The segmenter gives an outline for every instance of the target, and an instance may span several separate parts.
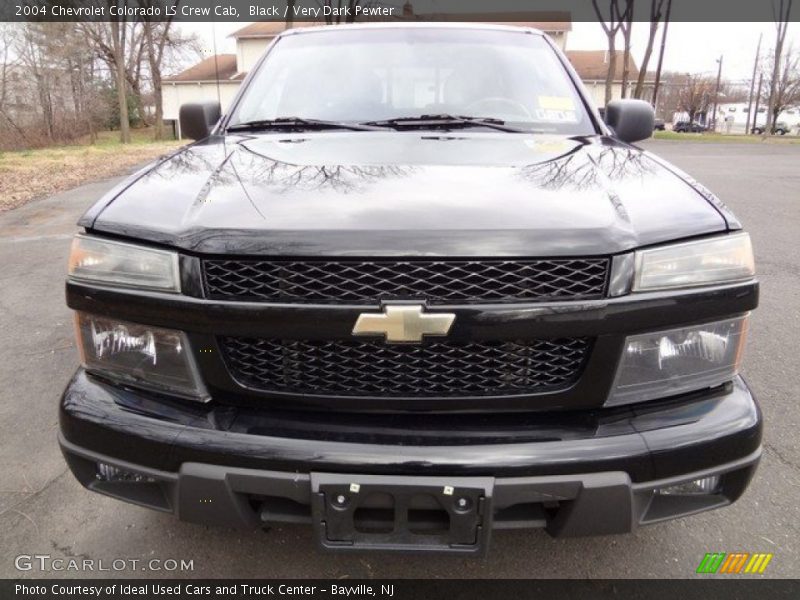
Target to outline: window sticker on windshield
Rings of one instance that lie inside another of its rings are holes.
[[[576,111],[572,110],[556,110],[539,108],[534,110],[534,117],[541,122],[564,123],[577,123],[578,121]]]
[[[526,139],[524,142],[528,147],[538,152],[547,153],[563,153],[574,145],[569,144],[562,140],[544,140]]]
[[[568,96],[538,96],[538,105],[541,109],[559,111],[573,111],[574,113],[575,107],[574,102],[572,98]]]

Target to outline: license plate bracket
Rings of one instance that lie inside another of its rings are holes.
[[[316,536],[321,548],[332,551],[367,550],[444,552],[480,555],[486,553],[491,529],[491,504],[494,479],[490,477],[458,477],[454,478],[311,473],[312,514]]]

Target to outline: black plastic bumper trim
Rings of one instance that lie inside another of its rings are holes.
[[[237,468],[186,462],[177,473],[156,470],[122,461],[87,450],[59,436],[59,443],[72,471],[84,486],[94,491],[143,506],[175,513],[182,520],[209,525],[250,529],[272,522],[284,521],[310,523],[316,527],[321,548],[328,550],[399,550],[451,552],[481,555],[485,552],[491,529],[542,527],[555,538],[628,533],[640,526],[686,516],[729,505],[742,495],[760,460],[761,448],[737,460],[711,468],[670,478],[633,484],[626,473],[617,471],[556,476],[508,478],[377,476],[357,474],[295,473]],[[385,490],[395,493],[407,489],[409,494],[440,492],[446,486],[455,497],[477,490],[474,500],[483,502],[474,544],[413,544],[413,536],[404,536],[402,544],[378,538],[379,543],[370,543],[370,534],[357,536],[361,543],[330,543],[330,530],[319,506],[320,492],[338,484],[365,486],[356,493]],[[150,484],[127,483],[111,490],[98,484],[92,473],[98,461],[147,476],[156,481],[167,500],[167,506],[154,506],[142,495],[141,486]],[[720,476],[722,484],[717,492],[707,496],[662,496],[655,493],[656,489],[712,475]],[[271,499],[285,499],[300,508],[300,514],[264,510],[259,502]]]

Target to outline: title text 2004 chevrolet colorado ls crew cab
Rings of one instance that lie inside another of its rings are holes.
[[[761,416],[739,372],[749,313],[758,305],[750,238],[720,201],[675,168],[630,144],[653,131],[653,110],[641,100],[616,101],[606,107],[604,124],[560,50],[538,31],[501,25],[389,25],[306,28],[280,35],[247,78],[227,115],[209,103],[182,107],[182,132],[199,141],[139,171],[88,209],[73,245],[66,289],[83,361],[60,401],[60,445],[75,476],[91,490],[202,523],[251,527],[278,521],[312,523],[321,546],[332,550],[389,549],[481,553],[493,528],[540,527],[557,536],[613,533],[730,504],[743,493],[760,457]]]

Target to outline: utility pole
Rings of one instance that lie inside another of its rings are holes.
[[[659,55],[653,92],[653,106],[656,107],[657,103],[659,89],[666,41],[670,18],[671,6],[672,0],[667,0],[667,4],[665,16],[664,30],[663,30],[659,53]]]
[[[781,60],[788,25],[790,24],[790,15],[792,8],[792,0],[778,0],[777,7],[779,13],[775,16],[776,2],[772,1],[773,16],[775,20],[776,30],[776,39],[771,70],[772,73],[769,82],[769,89],[767,115],[767,121],[765,125],[765,135],[770,136],[774,134],[773,128],[776,124],[778,114],[775,113],[776,88],[780,76]]]
[[[763,77],[763,73],[759,73],[759,78],[757,90],[756,97],[755,109],[753,115],[753,126],[754,128],[758,126],[757,121],[759,107],[762,89]]]
[[[295,6],[295,0],[287,0],[287,9],[285,23],[285,28],[290,30],[293,26],[293,21]]]
[[[753,71],[748,99],[748,109],[746,123],[745,133],[750,134],[750,119],[751,115],[754,89],[757,69],[760,57],[760,49],[763,33],[759,37],[754,64]]]
[[[717,58],[718,66],[718,72],[714,96],[713,111],[713,121],[714,131],[718,130],[717,129],[717,118],[718,102],[719,92],[721,81],[721,74],[723,59],[722,54],[718,60]]]

